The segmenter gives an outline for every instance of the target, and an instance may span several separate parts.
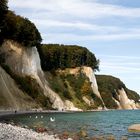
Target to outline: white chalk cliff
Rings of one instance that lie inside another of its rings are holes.
[[[135,101],[131,99],[129,99],[127,95],[125,90],[123,89],[125,88],[120,88],[122,89],[115,90],[117,97],[118,95],[118,99],[117,101],[114,97],[113,99],[117,104],[118,105],[118,109],[139,109],[140,108],[139,103],[135,103]]]
[[[95,75],[93,69],[90,67],[85,66],[81,67],[73,68],[68,68],[64,70],[58,71],[62,73],[75,75],[79,74],[81,72],[87,76],[88,79],[89,77],[89,81],[91,82],[91,87],[93,91],[94,94],[101,100],[102,104],[100,107],[100,108],[105,109],[106,109],[104,102],[98,89],[98,87]],[[83,97],[84,102],[89,105],[92,104],[93,104],[94,101],[92,99],[91,101],[89,100],[85,97]],[[103,108],[101,107],[103,104]]]
[[[99,100],[101,100],[105,110],[105,107],[106,109],[104,102],[98,89],[98,87],[95,75],[93,69],[90,67],[82,67],[82,72],[85,73],[85,74],[89,79],[90,80],[92,89],[94,94],[99,98],[101,99]]]
[[[57,109],[60,110],[79,110],[78,108],[74,107],[73,103],[69,101],[69,104],[66,100],[66,102],[62,101],[62,100],[57,93],[56,93],[49,87],[48,83],[45,78],[44,73],[41,68],[40,60],[38,52],[36,47],[27,48],[22,46],[19,44],[12,41],[7,41],[2,45],[1,50],[1,52],[7,55],[6,57],[6,61],[5,63],[16,73],[20,75],[27,75],[32,77],[37,80],[37,81],[44,91],[44,95],[48,97],[52,103],[53,104],[52,107]]]
[[[74,105],[71,101],[67,100],[65,101],[61,99],[59,95],[50,88],[49,83],[45,78],[44,72],[42,70],[40,62],[40,58],[36,47],[27,48],[20,45],[20,44],[16,43],[13,41],[7,41],[9,40],[5,41],[0,49],[0,54],[6,55],[5,56],[5,62],[10,68],[14,73],[24,76],[30,76],[35,79],[43,90],[44,95],[49,98],[52,104],[52,107],[59,110],[73,110],[77,111],[81,110],[74,106]],[[18,104],[20,103],[16,100],[15,96],[18,96],[18,92],[22,96],[26,99],[27,98],[28,99],[29,97],[24,97],[24,93],[19,89],[17,88],[11,89],[16,86],[14,84],[8,85],[11,84],[7,81],[15,81],[9,77],[4,70],[0,67],[0,88],[3,92],[1,93],[2,95],[7,97],[8,96],[10,101],[8,101],[10,107],[11,104],[17,109],[23,108]],[[98,85],[96,79],[93,69],[89,67],[83,66],[83,67],[64,69],[66,70],[61,70],[61,72],[77,75],[80,71],[86,75],[91,83],[91,86],[94,94],[101,100],[102,104],[100,107],[104,106],[104,110],[106,108],[102,97],[98,89]],[[124,89],[123,88],[119,90],[116,90],[116,94],[118,95],[118,99],[112,98],[113,99],[110,99],[115,101],[118,107],[118,109],[135,109],[140,108],[139,104],[134,102],[134,100],[130,100],[127,96],[127,95]],[[83,96],[83,101],[90,106],[90,104],[94,104],[94,100],[89,100],[88,98],[84,97]],[[13,93],[17,94],[13,97],[12,93]],[[28,107],[28,103],[24,102],[26,104],[25,109],[27,104]],[[33,105],[31,106],[34,106],[34,102]]]
[[[122,88],[123,89],[119,89],[118,92],[120,104],[121,109],[137,109],[136,105],[134,100],[130,100],[127,95],[124,89]]]
[[[23,93],[24,92],[20,90],[13,79],[5,72],[1,66],[0,67],[0,109],[3,110],[3,109],[6,110],[27,110],[32,108],[36,108],[38,107],[35,103],[32,98],[30,98],[27,94]]]

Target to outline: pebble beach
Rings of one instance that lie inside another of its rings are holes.
[[[0,140],[61,140],[53,135],[49,135],[46,133],[38,133],[30,129],[23,128],[16,126],[14,126],[10,124],[0,123]]]

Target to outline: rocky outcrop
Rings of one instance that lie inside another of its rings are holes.
[[[39,53],[38,55],[37,49],[36,47],[28,48],[21,46],[17,43],[9,41],[6,41],[3,45],[1,49],[1,52],[7,55],[6,61],[5,63],[16,73],[20,75],[26,75],[31,76],[36,79],[39,84],[43,89],[44,91],[44,95],[48,96],[53,104],[53,108],[63,109],[64,107],[64,105],[62,101],[58,95],[51,90],[48,86],[47,82],[44,77],[43,72],[41,69],[40,62]]]
[[[130,132],[139,132],[140,134],[140,124],[134,124],[130,126],[129,125],[128,130]]]
[[[74,105],[71,101],[67,100],[65,102],[65,107],[66,105],[65,110],[72,111],[82,111],[82,109],[80,109],[74,106]]]
[[[72,68],[68,68],[64,70],[59,70],[59,72],[64,74],[65,75],[69,74],[76,75],[77,75],[82,72],[84,74],[85,74],[91,83],[91,86],[94,94],[101,100],[102,104],[101,103],[98,107],[99,110],[106,109],[105,102],[104,104],[103,98],[100,93],[98,89],[98,86],[94,72],[90,67],[83,66],[83,67]],[[117,105],[117,109],[136,109],[140,108],[140,104],[139,103],[135,103],[135,102],[133,99],[129,99],[124,88],[120,88],[122,89],[117,89],[117,91],[115,90],[117,97],[116,99],[112,97],[110,100],[114,100],[115,101]],[[79,109],[74,107],[73,103],[67,100],[65,103],[65,109],[67,110],[71,110],[80,111]],[[94,100],[92,99],[88,99],[87,97],[83,96],[83,101],[90,106],[94,104]]]
[[[93,92],[102,102],[104,109],[106,108],[104,102],[98,89],[98,87],[95,75],[93,69],[90,67],[83,67],[82,70],[83,74],[84,72],[85,74],[89,79],[91,83],[91,85]]]
[[[130,100],[127,95],[124,89],[123,88],[118,90],[119,101],[120,105],[119,103],[119,108],[124,109],[137,109],[136,105],[134,100]]]
[[[117,99],[113,98],[113,99],[116,103],[118,105],[118,109],[138,109],[139,108],[139,104],[137,103],[135,103],[135,101],[131,99],[129,99],[127,95],[125,90],[123,89],[125,88],[121,88],[121,89],[116,90],[118,91],[115,90],[117,97]]]

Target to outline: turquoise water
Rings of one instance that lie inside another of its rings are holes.
[[[140,123],[140,111],[138,110],[124,111],[118,111],[113,111],[93,112],[89,112],[69,113],[45,113],[33,114],[19,115],[12,117],[10,117],[10,119],[23,125],[27,125],[27,126],[31,127],[38,124],[50,129],[58,133],[60,133],[66,131],[74,133],[79,131],[83,129],[86,130],[89,136],[104,135],[111,135],[113,134],[119,140],[122,136],[126,136],[128,139],[133,140],[140,140],[140,134],[134,133],[129,133],[127,130],[128,126],[129,126],[136,123]],[[50,122],[50,117],[55,117],[55,122]],[[43,116],[43,118],[40,117]]]

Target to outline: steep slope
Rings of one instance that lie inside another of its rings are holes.
[[[83,74],[84,72],[89,79],[90,80],[92,89],[94,94],[99,98],[100,98],[100,99],[102,102],[104,108],[106,108],[104,102],[98,89],[98,87],[95,75],[93,69],[89,67],[83,67]]]
[[[140,98],[138,94],[132,91],[128,90],[125,86],[120,80],[112,76],[96,75],[96,77],[92,68],[87,66],[83,66],[74,68],[59,69],[48,72],[49,71],[43,72],[40,63],[40,58],[36,47],[25,47],[13,41],[8,40],[4,42],[4,43],[0,49],[0,55],[1,59],[0,62],[5,69],[11,76],[15,81],[11,81],[12,85],[9,85],[9,80],[6,79],[5,75],[9,75],[4,71],[4,73],[1,67],[1,75],[0,79],[1,85],[0,89],[2,89],[1,96],[3,100],[1,100],[1,104],[3,104],[5,99],[7,103],[6,105],[1,105],[1,107],[6,106],[7,108],[11,106],[17,109],[24,109],[29,102],[25,103],[25,107],[20,106],[18,102],[19,101],[24,103],[24,98],[25,92],[27,97],[31,100],[31,104],[35,102],[39,103],[39,106],[44,107],[52,106],[52,108],[60,110],[73,110],[77,111],[81,109],[85,110],[96,109],[107,109],[105,108],[112,109],[136,109],[140,107],[139,102],[138,102]],[[20,97],[20,101],[18,99],[17,93]],[[22,91],[18,89],[19,86]],[[11,87],[14,87],[13,91]],[[30,107],[33,105],[28,105]],[[6,92],[6,94],[3,93]]]
[[[44,73],[41,68],[39,55],[37,50],[36,47],[28,48],[24,47],[17,43],[12,41],[5,41],[1,48],[0,49],[0,53],[4,60],[4,64],[8,66],[12,71],[14,73],[21,76],[29,76],[35,79],[40,86],[41,89],[43,89],[43,94],[50,99],[51,104],[52,102],[52,107],[61,110],[65,109],[74,110],[78,110],[78,108],[76,108],[70,103],[66,101],[66,103],[62,101],[58,94],[55,93],[48,85],[48,83],[45,78]]]
[[[34,108],[38,108],[40,106],[36,104],[31,97],[30,97],[25,93],[22,92],[18,87],[13,79],[0,67],[0,109],[9,110],[26,110]]]
[[[92,68],[85,66],[81,67],[73,68],[67,68],[63,70],[59,70],[61,69],[51,72],[46,72],[46,79],[47,79],[49,83],[51,88],[58,93],[63,100],[69,100],[73,102],[76,107],[81,108],[85,110],[90,109],[105,109],[105,106],[101,96],[98,90],[98,86],[96,80],[96,78],[92,69]]]
[[[31,21],[27,19],[17,15],[6,7],[7,3],[5,3],[5,8],[1,15],[3,22],[0,23],[1,27],[0,32],[1,37],[0,40],[0,60],[0,107],[4,109],[28,109],[34,107],[41,107],[44,109],[52,109],[52,108],[60,110],[74,110],[101,109],[111,108],[116,109],[135,109],[140,108],[140,102],[139,104],[140,97],[137,93],[130,90],[126,88],[124,84],[118,79],[114,77],[101,75],[95,76],[94,71],[99,70],[99,61],[94,54],[84,47],[75,45],[51,44],[41,44],[42,39],[40,34],[37,28]],[[36,46],[38,46],[38,50],[37,50]],[[10,39],[12,40],[5,40]],[[18,43],[14,42],[17,41]]]
[[[130,100],[127,95],[124,89],[122,88],[123,89],[119,89],[118,92],[119,97],[120,105],[122,109],[137,109],[136,105],[134,100]]]
[[[105,108],[112,109],[136,109],[140,108],[139,103],[140,96],[137,93],[126,88],[124,84],[117,78],[111,76],[99,75],[94,76],[94,72],[91,67],[84,66],[83,67],[71,68],[69,68],[62,70],[53,71],[52,73],[48,72],[46,72],[46,79],[47,79],[49,83],[51,88],[58,93],[63,100],[69,100],[73,102],[75,106],[86,110],[89,109],[107,109]],[[97,82],[96,80],[97,77]]]

